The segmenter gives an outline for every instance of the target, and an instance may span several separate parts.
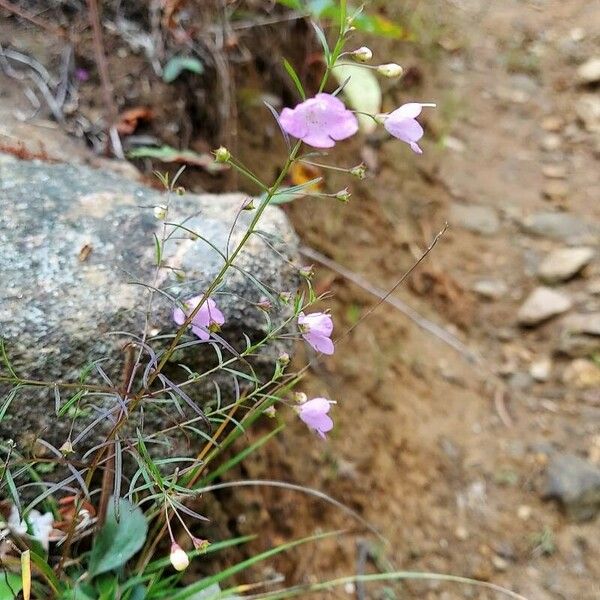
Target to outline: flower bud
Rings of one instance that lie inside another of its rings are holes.
[[[272,309],[272,305],[271,301],[267,298],[261,298],[259,302],[256,305],[258,309],[265,311],[263,312],[268,312]]]
[[[189,565],[189,559],[187,553],[174,541],[171,546],[170,557],[170,561],[173,567],[178,571],[184,571]]]
[[[380,65],[377,68],[377,72],[382,75],[389,78],[393,78],[400,77],[403,72],[403,68],[399,65],[395,63],[390,63],[386,64]]]
[[[299,268],[298,273],[301,277],[303,277],[307,279],[311,279],[312,278],[314,274],[314,270],[312,265],[307,265],[309,266],[304,266]]]
[[[63,443],[59,449],[61,453],[64,456],[74,453],[74,449],[71,440],[68,440]]]
[[[270,406],[264,410],[263,413],[264,414],[270,418],[275,418],[276,414],[276,410],[274,406]]]
[[[211,543],[207,540],[201,539],[196,537],[192,537],[192,542],[196,550],[202,552],[206,551],[206,550],[210,544]]]
[[[295,392],[293,395],[293,401],[298,404],[302,404],[306,402],[308,398],[306,394],[302,392]]]
[[[351,53],[352,57],[359,62],[369,62],[372,58],[373,54],[370,48],[363,46],[352,52]]]
[[[292,298],[292,294],[289,292],[281,292],[279,295],[279,300],[284,304],[289,304]]]
[[[289,354],[285,353],[281,353],[283,354],[280,354],[277,360],[278,364],[283,367],[287,366],[290,362],[290,358]]]
[[[350,174],[360,180],[361,180],[365,179],[366,175],[366,169],[365,165],[361,163],[350,170]]]
[[[175,190],[176,194],[180,196],[183,196],[185,193],[186,192],[184,187],[182,186],[178,186]]]
[[[225,163],[229,161],[231,157],[231,154],[228,149],[222,146],[221,145],[214,153],[216,162],[221,163]]]
[[[158,205],[154,207],[153,212],[155,218],[159,220],[163,220],[167,218],[168,207],[165,205]]]
[[[335,198],[340,201],[344,203],[346,203],[350,200],[351,194],[347,188],[343,188],[345,189],[341,190],[335,194]]]
[[[249,211],[253,210],[255,209],[254,198],[247,198],[244,202],[243,207],[242,205],[242,210]]]

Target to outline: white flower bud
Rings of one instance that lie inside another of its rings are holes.
[[[156,219],[160,220],[164,220],[167,216],[168,208],[166,205],[158,205],[153,208],[153,213]]]
[[[187,553],[174,541],[171,546],[170,561],[173,567],[178,571],[184,571],[188,567],[190,562]]]
[[[360,62],[367,62],[371,60],[373,56],[371,49],[365,46],[363,46],[352,52],[351,54],[354,59]]]
[[[403,72],[403,68],[399,65],[395,63],[390,63],[386,64],[380,65],[377,68],[377,72],[382,75],[389,78],[393,78],[400,77]]]
[[[228,149],[222,146],[221,145],[214,153],[216,162],[223,163],[224,163],[228,162],[231,157],[231,154]]]

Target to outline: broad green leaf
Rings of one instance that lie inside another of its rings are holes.
[[[108,504],[106,521],[96,538],[90,556],[89,570],[92,577],[123,566],[129,559],[139,551],[145,542],[148,526],[144,515],[140,508],[122,498],[117,500],[118,506],[118,516],[115,512],[115,501],[112,497]]]
[[[333,68],[332,73],[341,85],[347,81],[343,89],[343,93],[347,100],[349,105],[356,110],[370,114],[378,114],[381,110],[382,94],[379,82],[372,70],[357,65],[349,64],[340,64]],[[357,116],[361,130],[365,133],[369,133],[375,130],[377,123],[367,115],[359,114]]]
[[[163,80],[169,84],[179,77],[184,70],[186,70],[198,74],[202,74],[204,71],[204,67],[202,63],[199,59],[193,57],[175,56],[168,61],[163,70]]]
[[[0,573],[0,600],[15,600],[19,595],[22,589],[22,583],[21,576],[17,574],[9,572],[3,569]]]

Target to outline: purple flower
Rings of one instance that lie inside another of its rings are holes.
[[[320,148],[332,148],[336,142],[347,138],[355,134],[358,129],[358,122],[356,116],[335,96],[325,93],[320,93],[315,96],[297,105],[294,109],[284,108],[280,116],[280,124],[284,131],[313,147]]]
[[[331,404],[336,403],[324,398],[318,397],[304,403],[297,408],[300,419],[312,430],[318,434],[321,438],[325,439],[325,433],[330,431],[333,427],[333,420],[326,414],[329,412]]]
[[[194,317],[191,323],[192,327],[192,332],[202,340],[205,341],[210,338],[209,327],[212,325],[223,325],[225,321],[224,316],[217,306],[214,300],[210,298],[203,303],[200,309]],[[186,320],[189,315],[195,309],[203,296],[195,296],[185,301],[184,304],[186,310],[185,314],[182,309],[178,307],[173,310],[173,319],[176,324],[181,326]]]
[[[298,323],[302,336],[308,344],[312,346],[315,350],[324,354],[330,355],[334,353],[334,344],[330,338],[333,330],[333,322],[330,316],[325,313],[318,312],[309,314],[300,313],[298,319]]]
[[[435,107],[435,104],[408,103],[403,105],[388,115],[384,121],[384,127],[391,135],[407,143],[415,153],[422,154],[422,150],[417,143],[422,138],[424,131],[421,125],[416,121],[416,117],[421,113],[423,107]]]

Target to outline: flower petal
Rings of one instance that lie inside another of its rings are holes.
[[[186,319],[186,315],[185,314],[181,308],[178,307],[173,310],[172,318],[177,325],[182,326]]]
[[[285,132],[301,140],[307,133],[307,127],[305,119],[299,110],[298,111],[300,105],[294,109],[284,108],[280,115],[280,123]]]
[[[388,115],[386,120],[390,119],[393,121],[397,120],[412,119],[416,118],[422,111],[422,103],[406,103],[398,108]]]
[[[385,129],[392,135],[407,143],[416,142],[423,136],[424,131],[421,125],[415,120],[410,118],[403,120],[390,122],[387,118],[384,124]]]
[[[330,137],[337,141],[345,139],[355,134],[358,130],[358,121],[355,115],[349,111],[346,111],[333,119],[332,119],[329,130]]]
[[[331,407],[331,402],[325,398],[321,397],[317,397],[307,401],[299,407],[302,414],[307,414],[311,415],[322,414],[328,413]]]
[[[204,341],[208,341],[210,338],[210,333],[205,327],[197,325],[193,324],[195,325],[192,325],[192,331],[200,340]]]
[[[332,355],[334,352],[334,345],[331,339],[328,337],[311,332],[307,332],[309,333],[303,334],[304,339],[317,351],[327,355]]]
[[[315,130],[308,133],[308,134],[301,138],[304,143],[313,147],[318,148],[331,148],[335,146],[335,141],[328,133],[321,130]]]

